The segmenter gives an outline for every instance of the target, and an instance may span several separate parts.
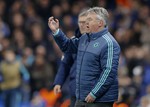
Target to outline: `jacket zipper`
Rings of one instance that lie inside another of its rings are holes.
[[[87,40],[88,43],[85,49],[81,62],[80,70],[79,75],[79,100],[80,98],[80,77],[82,64],[85,53],[90,42],[90,39]]]

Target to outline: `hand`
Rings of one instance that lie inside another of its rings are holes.
[[[51,29],[53,33],[55,33],[59,27],[59,20],[57,19],[55,19],[55,21],[53,16],[49,18],[48,21],[48,25],[50,29]]]
[[[88,95],[85,99],[85,100],[87,103],[91,103],[95,101],[95,100],[89,93]]]
[[[53,88],[55,95],[61,92],[61,86],[59,85],[55,85],[54,90]]]

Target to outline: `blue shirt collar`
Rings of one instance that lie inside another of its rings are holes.
[[[98,32],[89,34],[90,39],[94,39],[94,40],[102,36],[107,33],[108,33],[108,27],[107,27],[102,30]]]

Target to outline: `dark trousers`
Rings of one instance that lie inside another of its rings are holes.
[[[78,101],[76,101],[75,106],[76,107],[113,107],[113,102],[100,102],[90,103]]]
[[[2,100],[4,107],[20,107],[21,100],[21,96],[20,89],[18,88],[9,90],[2,91],[2,92],[0,96],[2,97]]]
[[[74,107],[75,106],[76,98],[75,96],[71,96],[71,103],[69,107]]]

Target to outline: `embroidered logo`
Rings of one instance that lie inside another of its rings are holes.
[[[95,42],[97,43],[94,43],[93,47],[95,47],[93,48],[99,47],[99,42]]]

